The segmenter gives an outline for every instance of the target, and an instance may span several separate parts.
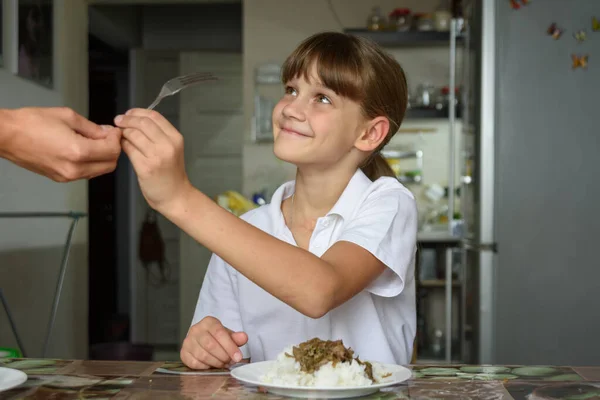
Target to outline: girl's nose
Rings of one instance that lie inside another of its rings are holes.
[[[283,108],[282,113],[286,118],[294,119],[302,121],[305,119],[305,107],[300,99],[296,98],[290,102]]]

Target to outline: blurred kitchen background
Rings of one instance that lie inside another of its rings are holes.
[[[410,87],[410,108],[400,130],[384,152],[399,178],[417,196],[420,215],[417,274],[418,302],[417,362],[592,365],[600,360],[600,312],[597,304],[600,270],[596,241],[600,238],[598,112],[600,36],[600,2],[596,0],[303,0],[53,0],[37,1],[47,14],[46,79],[21,74],[19,18],[34,1],[2,0],[0,14],[0,108],[68,105],[98,123],[111,123],[114,116],[132,107],[148,107],[167,79],[195,71],[215,73],[222,79],[187,90],[162,102],[158,109],[184,134],[187,171],[194,185],[237,214],[268,200],[277,186],[294,177],[294,168],[275,159],[270,142],[270,111],[283,90],[278,77],[283,60],[301,40],[318,31],[337,30],[371,38],[384,46],[405,67]],[[179,348],[189,326],[210,253],[159,215],[153,215],[141,195],[127,158],[123,156],[115,173],[85,181],[59,185],[0,160],[0,224],[0,293],[12,316],[0,308],[0,349],[26,351],[32,357],[177,360]],[[86,212],[75,227],[66,269],[61,269],[67,235],[75,216],[18,216],[28,212]]]

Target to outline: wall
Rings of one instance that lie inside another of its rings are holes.
[[[254,68],[260,64],[272,62],[280,64],[299,42],[315,32],[365,26],[367,16],[373,6],[379,5],[385,14],[397,7],[409,7],[413,12],[433,10],[438,4],[438,0],[331,0],[331,8],[325,0],[307,0],[301,3],[297,2],[276,0],[246,0],[244,4],[244,104],[245,116],[244,177],[244,194],[249,195],[265,188],[272,190],[285,180],[293,178],[294,168],[275,159],[271,144],[255,144],[251,142],[251,127],[253,111],[254,80]],[[436,128],[436,133],[398,135],[388,148],[397,148],[415,145],[424,151],[424,174],[426,181],[447,184],[448,146],[448,122],[406,120],[401,127],[413,127]],[[388,49],[399,61],[405,70],[411,91],[421,82],[429,82],[437,86],[447,85],[449,74],[449,53],[447,47],[433,48]]]
[[[31,356],[40,356],[63,246],[69,223],[65,220],[12,220],[0,219],[0,284],[10,305],[25,346]],[[87,4],[82,0],[56,0],[55,5],[55,64],[55,90],[48,90],[10,74],[9,69],[0,69],[0,108],[15,108],[25,106],[54,106],[67,105],[86,115],[87,108]],[[87,357],[87,224],[84,219],[77,228],[54,331],[48,356],[71,357]],[[19,168],[0,159],[0,211],[87,211],[87,183],[83,181],[66,184],[59,184]],[[9,49],[14,42],[12,14],[12,2],[4,0],[4,48]],[[9,327],[3,309],[0,313],[0,345],[17,347]],[[6,65],[10,66],[14,61],[10,51],[5,54]]]
[[[108,5],[98,4],[89,7],[89,32],[114,48],[124,50],[141,45],[141,14],[139,6],[129,5],[112,6]]]
[[[186,138],[186,158],[188,173],[193,184],[212,196],[229,189],[241,190],[241,155],[242,141],[241,78],[242,18],[240,2],[230,2],[229,4],[193,5],[152,5],[140,7],[141,48],[131,52],[136,61],[132,64],[133,101],[135,105],[147,105],[155,98],[164,82],[172,77],[194,71],[213,72],[223,79],[218,83],[211,83],[186,90],[179,95],[165,99],[157,108]],[[189,326],[208,259],[206,249],[185,235],[181,236],[181,230],[159,215],[158,221],[165,244],[170,273],[169,282],[160,286],[147,285],[144,270],[137,259],[137,253],[133,255],[133,279],[132,340],[160,344],[163,356],[171,345],[176,351]],[[137,248],[137,235],[148,206],[136,185],[136,195],[133,249]],[[184,18],[193,22],[185,24]],[[213,172],[205,174],[208,167]]]
[[[167,49],[174,50],[231,51],[240,52],[242,47],[242,28],[240,18],[240,7],[239,3],[205,4],[151,5],[144,6],[141,11],[143,48],[147,50],[163,50]]]

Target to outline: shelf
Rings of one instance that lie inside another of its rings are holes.
[[[411,151],[387,150],[383,150],[381,153],[384,158],[399,159],[421,158],[423,157],[423,153],[421,150]]]
[[[366,38],[372,40],[380,45],[384,47],[421,47],[444,46],[449,46],[450,40],[450,32],[426,31],[408,31],[404,32],[390,31],[371,31],[361,28],[344,29],[345,33]],[[463,37],[457,36],[457,41]]]
[[[408,108],[406,114],[405,119],[446,119],[449,117],[449,113],[448,109],[442,109],[440,110],[432,108],[420,108],[417,107],[413,108]],[[461,118],[462,114],[460,108],[461,107],[456,107],[456,118]]]
[[[423,280],[417,281],[417,286],[431,288],[438,288],[445,287],[446,285],[446,281],[441,279],[437,280],[438,279],[435,279],[431,280]],[[455,287],[460,287],[462,282],[455,280],[453,281],[452,282],[452,286]]]
[[[440,243],[459,244],[462,238],[453,236],[448,232],[446,231],[422,231],[417,233],[417,241],[421,243]]]
[[[420,184],[422,181],[422,176],[420,175],[399,175],[401,176],[397,176],[397,178],[401,183],[406,184]]]

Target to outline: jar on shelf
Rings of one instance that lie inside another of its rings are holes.
[[[465,24],[464,14],[462,0],[452,0],[451,8],[451,12],[453,17],[456,21],[456,27],[458,33],[463,32]]]
[[[410,9],[406,8],[397,8],[392,11],[389,15],[389,26],[390,30],[398,31],[403,32],[410,30],[412,25],[412,17]]]
[[[414,15],[413,23],[417,31],[434,31],[434,26],[433,17],[431,13],[419,13]]]
[[[434,86],[428,83],[422,83],[417,86],[415,93],[415,97],[414,106],[418,108],[431,108],[435,107],[435,90]]]
[[[450,90],[448,86],[445,86],[441,88],[441,95],[443,99],[444,104],[444,108],[448,107],[450,103]],[[460,92],[458,87],[455,87],[455,97],[454,102],[455,106],[459,106],[459,96]]]
[[[450,30],[451,14],[449,11],[439,10],[434,13],[434,22],[435,30],[438,31],[446,32]]]
[[[440,0],[440,2],[433,14],[434,26],[436,31],[441,31],[446,32],[450,30],[450,25],[452,16],[448,2],[448,0]]]
[[[436,110],[440,111],[446,108],[447,108],[448,103],[447,102],[447,94],[444,93],[444,89],[442,87],[437,93],[436,99],[435,102],[435,106]]]
[[[367,29],[371,31],[380,31],[385,29],[386,22],[380,7],[373,7],[367,19]]]

